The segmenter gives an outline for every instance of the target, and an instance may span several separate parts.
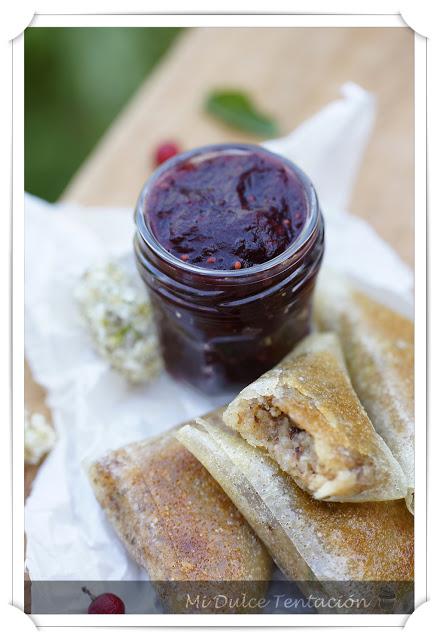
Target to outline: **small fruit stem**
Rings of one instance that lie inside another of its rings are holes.
[[[92,601],[94,601],[96,598],[97,597],[93,595],[87,587],[82,587],[82,591],[89,596]]]

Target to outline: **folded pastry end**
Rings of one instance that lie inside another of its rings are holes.
[[[264,449],[297,484],[316,499],[334,501],[392,500],[406,497],[406,484],[402,470],[383,441],[374,429],[351,385],[338,339],[333,332],[309,335],[276,367],[246,388],[226,409],[223,416],[225,424],[241,434],[250,445]]]

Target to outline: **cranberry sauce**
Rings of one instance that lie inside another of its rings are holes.
[[[145,214],[153,234],[164,248],[182,261],[210,269],[225,270],[245,268],[264,263],[281,254],[298,236],[304,225],[306,217],[306,206],[304,190],[296,175],[278,158],[263,151],[239,152],[232,151],[221,154],[207,154],[176,164],[162,174],[155,184],[146,203]]]
[[[147,182],[140,195],[135,213],[137,229],[134,245],[137,268],[150,293],[163,357],[168,372],[175,378],[210,394],[239,391],[248,383],[272,367],[296,345],[310,330],[313,289],[324,251],[324,225],[315,190],[306,175],[292,163],[257,146],[240,144],[203,147],[172,158],[159,167]]]

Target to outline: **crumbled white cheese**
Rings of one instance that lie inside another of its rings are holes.
[[[118,371],[131,382],[136,383],[147,381],[156,376],[162,367],[150,301],[145,287],[135,270],[124,261],[108,263],[89,270],[83,275],[75,293],[83,317],[91,334],[97,351]]]
[[[24,458],[26,463],[31,464],[38,464],[44,455],[52,449],[55,442],[55,433],[53,429],[42,414],[38,413],[30,413],[25,410],[24,439]]]

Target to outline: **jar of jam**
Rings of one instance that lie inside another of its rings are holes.
[[[236,391],[276,364],[310,330],[312,293],[324,250],[324,224],[315,190],[306,175],[291,162],[258,146],[239,144],[223,144],[198,148],[174,157],[159,167],[145,184],[136,207],[135,257],[139,272],[149,290],[166,368],[174,378],[184,381],[209,394]]]

